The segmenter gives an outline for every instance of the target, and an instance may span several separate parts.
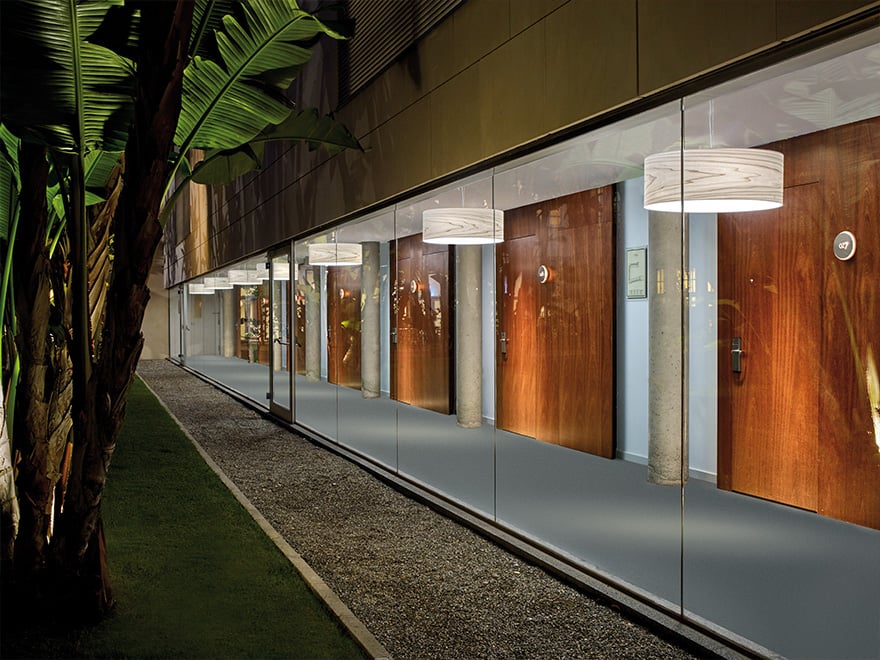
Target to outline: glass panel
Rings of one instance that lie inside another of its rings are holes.
[[[270,390],[270,409],[276,414],[292,422],[291,397],[292,380],[291,323],[291,270],[290,247],[271,253],[270,290],[270,327],[271,349]]]
[[[390,249],[395,270],[391,309],[391,397],[398,402],[399,471],[489,515],[494,512],[494,440],[492,430],[494,414],[494,301],[494,246],[500,226],[496,221],[490,176],[483,174],[400,205],[396,210],[396,239]]]
[[[670,280],[669,296],[651,286],[656,278],[652,256],[655,240],[644,205],[643,160],[647,154],[674,147],[680,135],[680,116],[677,102],[583,136],[497,170],[494,194],[497,206],[504,210],[504,242],[497,246],[496,451],[497,519],[547,543],[570,557],[644,594],[646,598],[677,613],[680,606],[681,467],[679,453],[681,440],[680,393],[664,409],[651,411],[651,397],[681,376],[674,353],[680,353],[680,340],[652,346],[649,333],[649,301],[673,310],[674,329],[680,325],[681,297],[674,294],[678,260],[664,276]],[[660,419],[665,428],[652,427],[651,417]]]
[[[187,284],[186,308],[188,321],[184,338],[187,365],[226,386],[241,393],[262,406],[268,406],[270,329],[268,271],[266,264],[266,255],[262,255],[234,265],[227,269],[210,273]]]
[[[330,267],[328,277],[333,279],[332,297],[328,297],[328,315],[331,325],[328,360],[337,374],[338,436],[340,443],[365,454],[392,469],[397,469],[397,444],[396,405],[390,398],[389,368],[390,346],[389,320],[390,316],[389,247],[394,235],[394,212],[386,211],[340,227],[334,235],[341,262],[354,252],[349,246],[360,246],[360,264]]]
[[[688,268],[690,384],[687,398],[690,478],[686,487],[684,526],[684,608],[686,613],[787,657],[879,657],[880,653],[880,493],[877,487],[880,464],[880,395],[874,390],[880,309],[880,236],[878,229],[880,127],[880,30],[873,31],[685,100],[685,202],[707,194],[727,200],[742,192],[764,196],[773,170],[757,157],[757,148],[784,155],[781,208],[688,214],[690,264]],[[698,148],[697,158],[712,154],[716,162],[692,176],[688,160]]]
[[[182,321],[185,319],[184,308],[185,295],[183,286],[177,286],[170,290],[168,298],[169,310],[169,356],[172,361],[182,361],[184,358],[184,351],[183,346],[185,325]]]
[[[327,277],[327,266],[312,263],[309,254],[309,243],[297,242],[294,249],[296,266],[295,323],[296,350],[294,355],[295,369],[295,399],[296,421],[334,440],[338,438],[336,386],[327,380]]]

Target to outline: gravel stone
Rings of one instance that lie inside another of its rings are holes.
[[[391,488],[356,465],[279,426],[167,360],[143,360],[137,371],[187,430],[270,523],[311,566],[394,657],[399,659],[468,658],[692,658],[690,653],[622,615],[611,606],[599,602],[449,518]]]

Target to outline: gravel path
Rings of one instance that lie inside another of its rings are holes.
[[[693,656],[587,596],[455,522],[392,489],[352,463],[281,428],[206,383],[163,360],[141,361],[138,373],[250,501],[341,598],[396,659],[457,658],[688,658]]]

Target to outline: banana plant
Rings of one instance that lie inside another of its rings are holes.
[[[8,130],[5,125],[0,124],[0,244],[3,250],[2,280],[0,280],[0,328],[5,327],[8,293],[12,275],[12,252],[19,216],[19,194],[21,182],[18,164],[19,139]],[[2,362],[3,344],[0,340],[0,365]]]
[[[322,146],[332,154],[344,149],[363,149],[347,128],[329,115],[322,116],[314,109],[297,110],[285,94],[292,81],[311,57],[311,51],[302,45],[323,34],[339,40],[346,37],[317,17],[299,9],[292,0],[253,0],[242,4],[243,21],[227,13],[218,23],[209,12],[197,8],[191,45],[198,52],[211,52],[203,36],[213,19],[215,27],[213,43],[219,62],[196,55],[184,73],[183,106],[175,137],[178,147],[166,187],[160,221],[164,224],[189,181],[205,184],[221,184],[261,167],[264,143],[270,141],[305,141],[312,149]],[[192,149],[204,150],[206,156],[192,168],[188,156]],[[174,183],[174,193],[167,194]]]
[[[234,149],[216,149],[207,151],[203,160],[192,169],[191,180],[201,184],[218,184],[226,182],[262,167],[263,148],[265,143],[274,141],[306,142],[311,150],[322,146],[330,155],[346,149],[362,150],[360,143],[347,127],[337,121],[330,115],[320,115],[315,109],[293,110],[281,124],[271,125],[249,142]]]
[[[52,544],[67,575],[95,575],[94,547],[100,548],[100,501],[107,470],[124,415],[125,401],[143,341],[139,329],[149,294],[145,279],[162,231],[157,219],[168,189],[178,172],[188,175],[189,152],[196,147],[216,153],[252,149],[255,157],[267,128],[287,125],[295,110],[285,91],[310,56],[307,43],[320,36],[341,37],[333,28],[300,9],[294,0],[178,0],[174,3],[131,0],[4,0],[1,41],[2,122],[24,141],[46,146],[54,172],[28,178],[45,188],[43,212],[19,220],[35,239],[35,260],[25,259],[12,272],[19,284],[37,284],[57,267],[56,253],[62,245],[71,269],[72,322],[68,340],[74,375],[74,467],[68,482],[69,495]],[[305,139],[309,142],[349,147],[316,115],[300,113],[299,127],[311,122],[310,130],[293,129],[273,139]],[[124,151],[125,185],[106,188],[99,180],[116,169],[117,153]],[[50,286],[44,283],[32,302],[47,315]],[[40,515],[48,508],[29,491],[21,501]],[[46,541],[45,529],[30,529],[35,546]],[[91,188],[107,190],[105,203],[90,195]],[[86,207],[94,200],[100,210],[88,221]],[[30,373],[21,377],[36,388],[43,380]],[[17,271],[27,262],[42,265],[31,273]],[[29,147],[29,168],[40,164]],[[36,567],[45,555],[25,559]],[[24,372],[36,368],[22,361]],[[31,473],[46,468],[31,464]],[[107,256],[113,243],[112,266]],[[28,398],[39,399],[35,388]]]

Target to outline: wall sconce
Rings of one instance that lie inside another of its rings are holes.
[[[776,151],[747,148],[717,148],[676,151],[654,154],[645,158],[644,209],[667,212],[682,212],[681,189],[683,184],[685,198],[683,211],[691,213],[744,212],[779,208],[783,202],[783,155]],[[682,158],[684,163],[684,174],[681,173]]]
[[[422,214],[422,239],[424,243],[470,245],[499,243],[503,241],[503,211],[489,208],[439,208],[425,210]]]
[[[313,244],[308,246],[308,256],[310,265],[337,266],[353,266],[362,264],[362,246],[358,243],[324,243],[320,244]]]

